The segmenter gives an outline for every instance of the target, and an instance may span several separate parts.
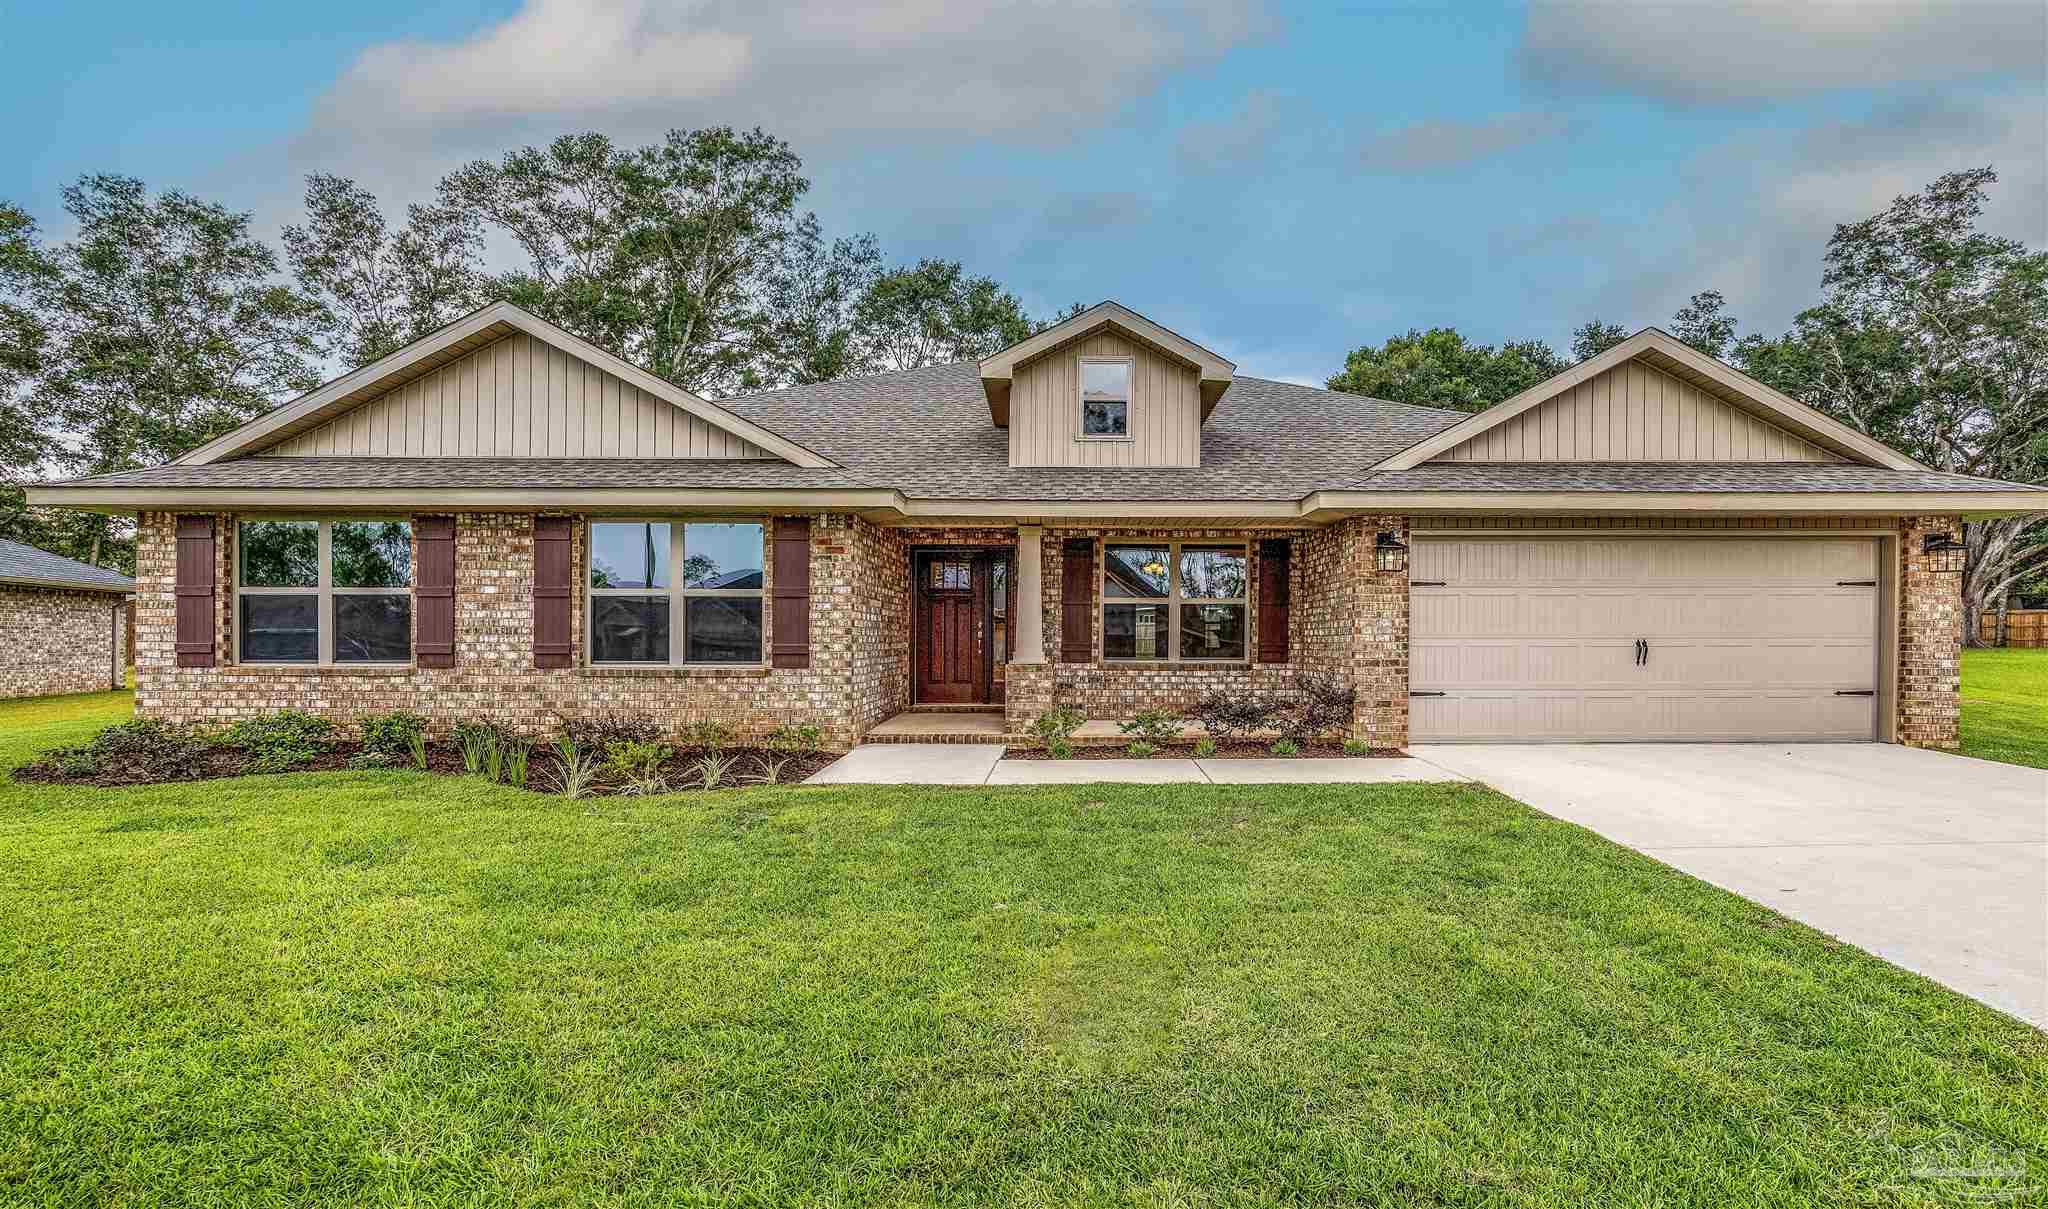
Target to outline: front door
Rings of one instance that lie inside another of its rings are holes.
[[[926,704],[991,704],[1004,700],[1003,667],[1008,657],[1008,632],[1011,552],[1007,550],[931,550],[916,552],[913,559],[914,633],[913,639],[914,701]]]

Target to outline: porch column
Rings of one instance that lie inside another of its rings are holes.
[[[1016,594],[1018,616],[1014,618],[1014,636],[1009,652],[1011,663],[1040,664],[1044,663],[1042,572],[1042,525],[1020,525],[1017,529],[1016,556]]]

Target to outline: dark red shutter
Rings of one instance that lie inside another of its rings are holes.
[[[772,666],[781,669],[805,669],[810,667],[811,581],[811,521],[805,517],[776,518],[773,537],[772,638]]]
[[[416,614],[415,663],[422,668],[452,668],[455,664],[455,521],[450,516],[424,516],[415,518],[414,533],[417,550],[414,594]]]
[[[1286,539],[1266,539],[1259,542],[1258,635],[1258,660],[1262,663],[1287,663],[1289,658],[1290,600],[1289,573],[1290,542]]]
[[[572,574],[572,517],[536,517],[534,530],[533,639],[534,666],[540,670],[572,667],[574,649],[571,622]]]
[[[201,515],[181,515],[175,520],[175,542],[176,664],[180,667],[215,667],[215,542],[214,517]]]
[[[1062,594],[1060,662],[1083,663],[1092,661],[1093,592],[1095,572],[1093,539],[1067,539],[1063,547],[1061,596]]]

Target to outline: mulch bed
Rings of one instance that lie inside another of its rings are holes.
[[[16,768],[12,777],[21,782],[102,787],[118,787],[193,782],[252,775],[246,754],[238,748],[221,745],[174,768],[122,765],[87,776],[72,776],[54,762],[36,763]],[[838,759],[837,752],[786,753],[751,747],[736,747],[723,750],[732,762],[726,773],[722,789],[746,785],[745,777],[759,772],[761,758],[783,759],[779,784],[799,783]],[[380,764],[352,763],[365,750],[360,743],[336,741],[321,753],[282,772],[340,771],[353,769],[406,771],[415,769],[410,759]],[[536,744],[530,757],[527,790],[550,794],[557,760],[550,745]],[[466,776],[461,749],[457,744],[442,742],[427,745],[427,771],[439,775]],[[693,790],[700,752],[675,755],[662,766],[674,793]],[[590,785],[589,796],[618,796],[628,792],[624,785],[601,778]]]
[[[1398,749],[1375,749],[1363,756],[1349,755],[1341,744],[1321,742],[1304,745],[1294,756],[1275,756],[1268,744],[1249,742],[1218,743],[1215,755],[1200,758],[1245,759],[1345,758],[1350,759],[1401,758],[1406,754]],[[1171,743],[1162,745],[1152,756],[1132,757],[1123,745],[1073,745],[1071,759],[1194,759],[1194,743]],[[1009,747],[1004,755],[1006,759],[1031,760],[1054,759],[1043,747]]]

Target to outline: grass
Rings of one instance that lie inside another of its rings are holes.
[[[0,1202],[57,1204],[1136,1204],[1773,1205],[1953,1203],[1917,1166],[2017,1161],[2048,1187],[2048,1038],[1960,996],[1491,792],[1468,786],[751,790],[690,797],[563,802],[460,779],[381,771],[282,776],[142,789],[0,788]],[[85,735],[123,705],[112,696],[0,708],[0,760]]]
[[[2048,649],[1965,649],[1962,654],[1961,705],[1961,749],[1964,755],[2048,769]]]

